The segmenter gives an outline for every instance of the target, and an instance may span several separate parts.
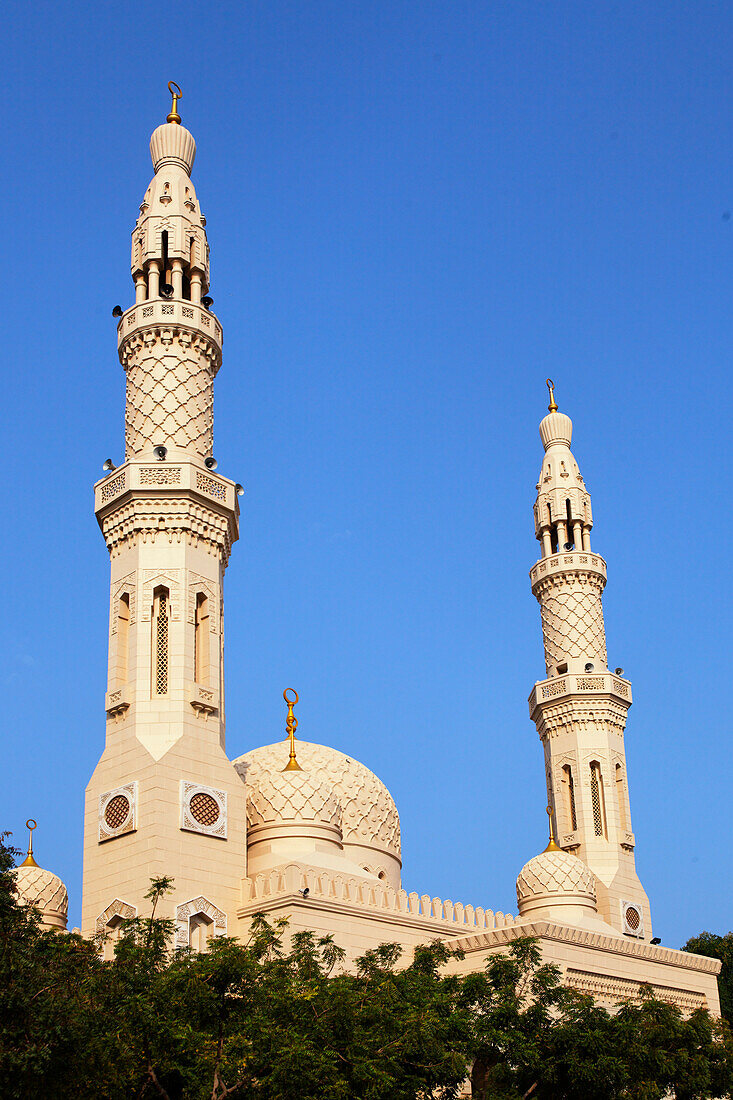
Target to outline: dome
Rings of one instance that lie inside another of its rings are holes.
[[[306,770],[282,772],[283,751],[281,746],[277,763],[281,766],[276,771],[263,761],[254,760],[249,763],[246,774],[247,796],[247,822],[249,828],[276,822],[315,822],[334,827],[341,832],[342,818],[340,803],[333,789]]]
[[[385,852],[398,860],[400,856],[400,828],[397,808],[389,792],[382,782],[364,765],[333,748],[297,740],[297,763],[333,790],[340,804],[344,844]],[[263,772],[276,779],[278,788],[284,776],[297,773],[281,773],[285,757],[284,741],[274,744],[254,749],[235,760],[233,764],[248,786],[253,783],[261,793],[264,789]],[[277,796],[273,793],[266,796],[271,802]],[[257,801],[265,796],[258,793]]]
[[[150,138],[150,151],[155,173],[164,165],[171,164],[181,167],[187,175],[191,173],[195,158],[196,150],[195,140],[190,132],[180,124],[172,123],[165,123],[156,128]]]
[[[547,850],[534,857],[526,863],[519,875],[516,884],[518,905],[520,914],[539,908],[548,909],[559,905],[574,906],[596,910],[596,895],[595,878],[592,872],[579,857],[561,850]]]
[[[17,868],[14,873],[16,889],[19,903],[26,906],[33,906],[39,911],[42,927],[49,929],[65,929],[67,924],[68,904],[68,895],[66,887],[57,875],[32,863],[25,863]]]

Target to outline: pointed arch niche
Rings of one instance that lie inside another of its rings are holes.
[[[226,915],[208,899],[203,895],[176,906],[176,933],[175,942],[177,950],[188,948],[198,951],[205,951],[209,941],[217,936],[226,935],[227,925]]]

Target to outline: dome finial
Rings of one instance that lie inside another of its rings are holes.
[[[290,744],[290,751],[289,760],[283,771],[287,771],[302,770],[296,759],[295,742],[295,731],[298,725],[298,720],[294,717],[293,708],[298,701],[299,696],[295,689],[285,689],[283,696],[288,707],[288,713],[286,723],[287,734]],[[292,692],[295,697],[292,701],[288,698],[288,692]]]
[[[554,835],[553,822],[553,809],[551,805],[547,805],[546,810],[549,821],[549,842],[544,852],[557,851],[562,851],[562,849],[556,844]]]
[[[179,85],[173,81],[168,81],[168,89],[172,96],[172,106],[171,111],[168,115],[166,120],[168,123],[181,124],[181,117],[178,112],[177,107],[178,101],[182,96],[182,92]]]
[[[546,379],[546,384],[548,388],[550,399],[550,404],[547,406],[550,413],[556,412],[558,410],[558,406],[555,401],[554,392],[554,383],[551,378]]]
[[[26,858],[20,866],[26,866],[37,867],[38,865],[33,857],[32,838],[33,832],[37,826],[37,822],[33,819],[28,819],[26,822],[26,826],[29,831],[29,839],[28,852]]]

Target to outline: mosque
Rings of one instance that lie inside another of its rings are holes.
[[[116,308],[119,358],[126,375],[125,461],[116,468],[110,460],[95,488],[95,512],[111,559],[105,747],[86,789],[82,913],[82,934],[100,934],[108,958],[125,920],[145,911],[150,877],[170,875],[175,885],[159,912],[175,922],[175,945],[203,951],[213,936],[246,937],[253,913],[287,918],[290,929],[332,933],[350,960],[384,942],[399,942],[406,950],[439,937],[462,949],[464,958],[450,963],[459,973],[483,969],[487,957],[520,936],[537,936],[545,959],[560,966],[564,983],[611,1007],[649,983],[658,996],[688,1011],[701,1006],[718,1013],[717,961],[663,947],[653,936],[651,906],[637,875],[624,741],[632,688],[621,669],[608,669],[602,600],[607,564],[591,544],[591,497],[571,448],[572,422],[557,406],[551,382],[549,410],[539,427],[543,451],[533,515],[540,556],[530,571],[531,589],[540,606],[546,669],[529,696],[529,710],[544,750],[551,842],[522,868],[517,879],[517,916],[401,889],[400,817],[388,789],[366,766],[334,748],[296,739],[295,692],[285,691],[287,736],[231,760],[226,755],[223,661],[223,576],[239,531],[239,486],[218,472],[213,457],[213,385],[222,361],[222,325],[211,309],[206,223],[191,179],[196,147],[178,112],[180,89],[171,83],[172,109],[149,141],[155,175],[144,193],[132,238],[131,269],[136,301],[125,311]],[[59,878],[36,864],[31,847],[27,860],[15,871],[20,898],[39,909],[44,927],[64,930],[69,898]]]

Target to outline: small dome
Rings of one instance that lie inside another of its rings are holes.
[[[592,872],[579,857],[563,851],[543,851],[527,862],[520,873],[516,884],[518,904],[521,912],[529,905],[543,901],[549,906],[557,903],[560,898],[576,904],[592,905],[595,909],[596,897],[595,879]]]
[[[341,807],[344,844],[368,847],[386,852],[398,859],[400,855],[400,828],[398,812],[393,799],[384,784],[364,765],[333,748],[299,740],[297,742],[297,758],[299,764],[333,790]],[[287,755],[284,741],[254,749],[233,762],[248,787],[253,782],[259,786],[258,769],[263,769],[275,777],[296,773],[280,773]]]
[[[331,826],[341,831],[342,818],[339,800],[331,787],[307,771],[282,771],[283,755],[282,745],[277,770],[270,767],[268,762],[252,761],[247,769],[246,777],[247,791],[247,815],[248,827],[279,822],[314,822]]]
[[[153,132],[150,141],[150,151],[155,173],[164,165],[169,164],[179,165],[190,176],[195,159],[196,149],[195,140],[189,131],[180,124],[172,123],[164,123]]]
[[[57,875],[34,864],[27,863],[18,867],[14,872],[16,888],[19,903],[28,906],[34,906],[40,913],[42,925],[47,928],[66,929],[68,910],[68,893],[66,887]]]
[[[551,412],[540,422],[539,431],[543,445],[546,451],[552,444],[562,444],[569,448],[572,440],[572,430],[573,426],[570,417],[563,413]]]

